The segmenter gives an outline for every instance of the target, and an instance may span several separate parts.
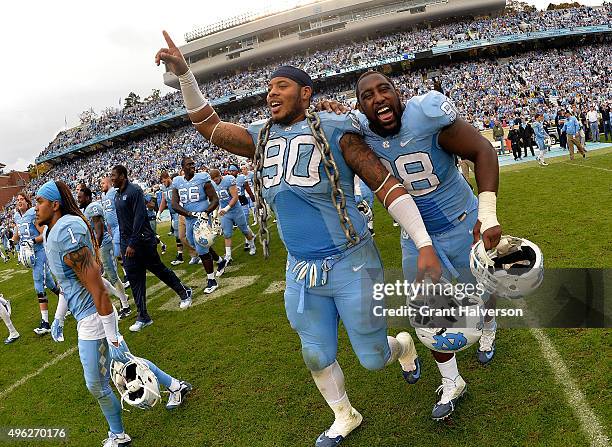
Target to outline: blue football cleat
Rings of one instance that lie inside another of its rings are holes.
[[[336,447],[355,429],[361,425],[363,418],[361,414],[352,407],[349,417],[343,421],[334,421],[332,427],[319,435],[315,443],[315,447]],[[328,436],[329,431],[332,430],[337,433],[344,433],[333,437]]]
[[[495,354],[495,348],[496,350],[495,341],[497,325],[496,322],[492,329],[483,329],[482,335],[479,341],[479,347],[476,353],[477,359],[482,365],[487,365],[492,361]]]
[[[402,370],[402,373],[404,378],[406,382],[410,384],[414,384],[420,379],[421,375],[421,363],[419,357],[416,357],[414,361],[416,367],[415,370],[410,371],[406,371]]]
[[[317,438],[315,445],[315,447],[334,447],[340,445],[341,442],[345,439],[342,435],[338,435],[338,436],[334,438],[330,438],[326,435],[326,431]]]

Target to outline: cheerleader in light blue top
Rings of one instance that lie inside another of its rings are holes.
[[[108,437],[104,442],[104,447],[128,446],[132,439],[125,433],[121,415],[121,406],[110,386],[111,360],[126,362],[131,355],[125,341],[118,330],[117,315],[102,281],[98,259],[98,248],[92,231],[67,186],[62,182],[49,181],[39,189],[36,198],[36,217],[39,225],[47,225],[47,229],[43,235],[50,266],[64,292],[65,299],[59,301],[51,332],[54,340],[60,342],[64,340],[63,329],[66,311],[70,310],[77,321],[79,355],[87,388],[97,400],[109,426]],[[173,378],[146,359],[141,359],[156,377],[159,383],[166,387],[171,395],[166,408],[173,409],[181,405],[191,388],[189,383]]]
[[[54,279],[49,270],[45,253],[42,242],[43,240],[41,233],[43,229],[40,225],[36,223],[35,212],[30,199],[25,193],[19,193],[17,197],[16,210],[14,214],[14,228],[13,241],[19,244],[17,251],[27,248],[33,250],[34,256],[34,261],[32,267],[32,273],[34,284],[34,288],[37,295],[41,317],[41,321],[39,326],[33,330],[38,335],[43,335],[49,333],[50,329],[48,313],[48,298],[45,289],[46,287],[55,294],[59,296],[60,291]]]
[[[157,63],[164,62],[168,70],[178,76],[186,109],[197,130],[212,143],[239,156],[256,160],[256,197],[259,207],[266,201],[275,213],[280,237],[287,250],[285,305],[288,320],[301,339],[303,359],[322,395],[334,413],[335,421],[316,440],[316,447],[336,447],[362,422],[362,416],[350,403],[344,385],[344,376],[336,358],[338,343],[338,321],[342,319],[355,353],[365,368],[374,370],[399,361],[403,370],[414,369],[416,353],[412,339],[407,332],[388,338],[385,319],[373,318],[373,286],[384,279],[380,257],[354,199],[353,184],[355,173],[364,179],[391,214],[419,243],[421,274],[440,275],[440,265],[414,202],[398,181],[389,174],[360,136],[361,128],[354,116],[328,117],[307,112],[314,85],[309,75],[296,67],[282,66],[275,70],[268,82],[267,106],[272,117],[267,122],[253,123],[248,129],[221,120],[201,92],[180,51],[165,31],[166,48],[161,48],[156,57]],[[260,235],[265,235],[266,218],[261,218]],[[264,255],[268,254],[268,246],[264,238]],[[331,163],[333,172],[325,169]]]

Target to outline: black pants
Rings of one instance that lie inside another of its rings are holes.
[[[513,156],[515,160],[521,157],[521,149],[518,143],[514,144],[512,144],[512,150]]]
[[[166,267],[162,262],[157,251],[156,244],[137,245],[135,255],[130,258],[123,256],[123,262],[132,291],[137,308],[137,321],[147,322],[151,319],[147,311],[146,300],[146,273],[147,269],[172,289],[182,298],[186,296],[186,290],[180,280],[173,271]],[[123,252],[126,250],[122,247]]]
[[[533,156],[535,156],[533,146],[535,142],[531,139],[530,139],[525,142],[524,143],[524,157],[527,157],[528,155],[528,148],[530,149],[532,157]]]

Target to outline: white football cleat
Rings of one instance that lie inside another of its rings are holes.
[[[124,433],[121,435],[117,435],[111,432],[108,432],[109,437],[103,441],[103,447],[128,447],[131,443],[131,439],[128,435]]]
[[[185,396],[192,390],[192,385],[185,381],[181,381],[179,389],[175,391],[169,391],[170,395],[166,407],[168,410],[172,410],[176,408],[184,403]]]
[[[352,408],[348,419],[340,421],[336,419],[330,428],[324,432],[320,434],[315,443],[315,447],[333,447],[337,446],[355,429],[361,425],[363,418],[361,414],[356,409]]]
[[[256,254],[256,246],[253,244],[254,245],[250,246],[249,251],[249,255],[253,256],[254,255]]]
[[[129,327],[130,332],[138,332],[142,330],[144,328],[153,324],[153,320],[149,320],[148,322],[144,322],[140,321],[137,320],[134,324]]]
[[[454,380],[442,377],[442,385],[439,386],[436,392],[441,394],[440,400],[434,405],[432,412],[432,418],[437,421],[443,420],[450,416],[450,415],[454,410],[458,400],[465,392],[467,388],[467,384],[459,374]]]

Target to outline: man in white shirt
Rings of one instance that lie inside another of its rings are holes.
[[[592,142],[599,142],[599,130],[598,117],[598,113],[592,104],[587,114],[587,119],[589,126],[591,134],[591,138]]]

